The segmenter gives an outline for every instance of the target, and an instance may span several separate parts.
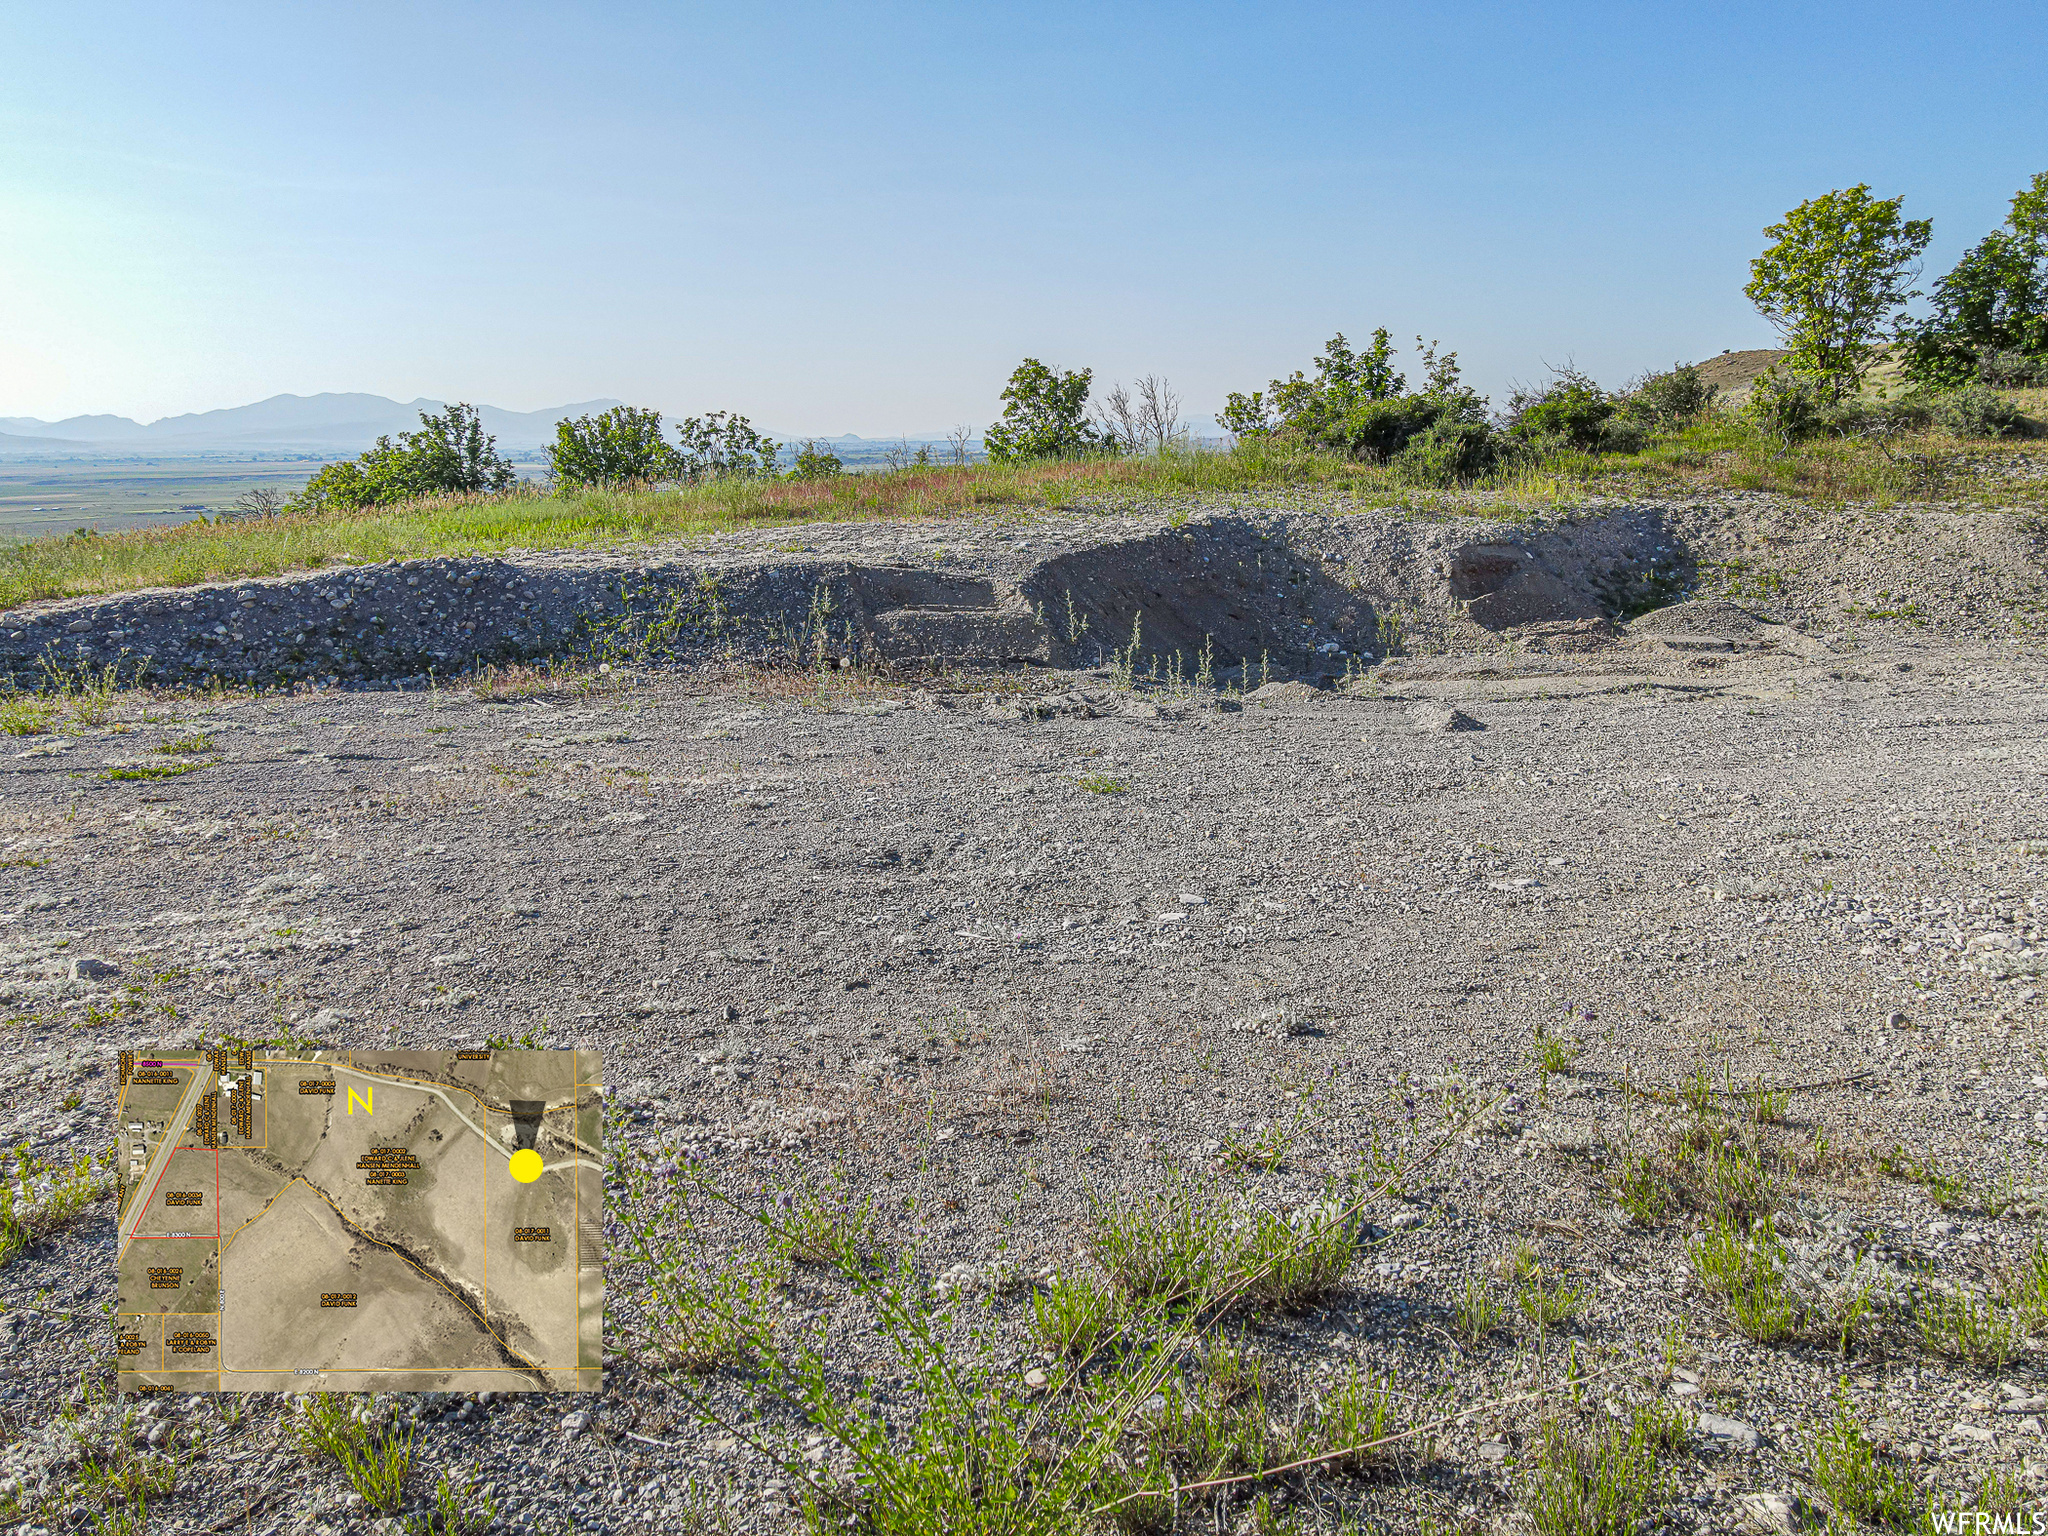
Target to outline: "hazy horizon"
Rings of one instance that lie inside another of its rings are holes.
[[[1381,324],[1410,350],[1418,332],[1459,351],[1471,381],[1492,396],[1569,360],[1612,385],[1641,370],[1774,340],[1741,292],[1763,226],[1806,197],[1861,181],[1935,221],[1930,277],[1998,222],[2048,142],[2038,8],[1738,4],[1700,12],[1610,5],[1258,6],[1009,7],[776,5],[706,12],[627,4],[590,15],[534,6],[252,10],[115,5],[20,12],[1,61],[0,416],[51,421],[100,412],[146,422],[294,393],[488,401],[512,413],[601,398],[884,438],[994,420],[1005,377],[1025,355],[1111,381],[1164,373],[1197,417],[1308,362],[1333,331],[1361,340]]]

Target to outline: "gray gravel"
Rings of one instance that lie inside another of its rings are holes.
[[[102,725],[10,740],[0,767],[0,991],[13,1013],[7,1139],[65,1155],[102,1142],[119,1046],[184,1032],[309,1033],[336,1047],[464,1043],[501,1033],[602,1049],[630,1142],[698,1156],[743,1199],[837,1168],[879,1197],[882,1237],[946,1290],[981,1295],[1021,1372],[1028,1301],[998,1281],[1084,1263],[1086,1196],[1213,1164],[1222,1136],[1313,1112],[1280,1171],[1230,1176],[1242,1199],[1284,1210],[1312,1201],[1369,1147],[1436,1129],[1450,1104],[1501,1095],[1500,1111],[1369,1214],[1378,1236],[1329,1306],[1253,1329],[1255,1347],[1300,1378],[1357,1359],[1460,1407],[1525,1390],[1548,1359],[1521,1323],[1474,1347],[1447,1328],[1457,1294],[1522,1241],[1589,1293],[1573,1336],[1619,1408],[1655,1394],[1704,1408],[1670,1517],[1681,1528],[1733,1530],[1759,1498],[1813,1497],[1806,1448],[1841,1393],[1914,1475],[1956,1491],[1996,1467],[2041,1494],[2042,1424],[2040,1347],[1989,1373],[1895,1342],[1852,1355],[1743,1341],[1685,1263],[1686,1223],[1632,1227],[1601,1188],[1599,1161],[1655,1127],[1623,1081],[1670,1089],[1703,1065],[1716,1082],[1792,1084],[1784,1138],[1833,1149],[1789,1187],[1782,1223],[1803,1284],[1987,1285],[2040,1234],[2048,1064],[2043,1052],[2044,660],[2003,594],[2033,579],[2023,527],[1956,520],[1938,536],[1984,542],[1956,571],[1886,576],[1929,595],[1917,613],[1872,620],[1860,577],[1785,583],[1735,616],[1694,608],[1616,633],[1598,613],[1485,628],[1447,597],[1429,612],[1470,627],[1441,655],[1418,633],[1338,686],[1239,699],[1048,667],[900,681],[855,668],[828,683],[744,666],[618,671],[528,699],[333,690],[285,698],[125,696]],[[20,1478],[41,1529],[63,1528],[76,1445],[123,1434],[205,1449],[161,1510],[166,1529],[370,1529],[337,1473],[286,1447],[271,1399],[229,1424],[210,1400],[81,1408],[76,1434],[50,1417],[78,1384],[110,1378],[113,1230],[106,1204],[2,1269],[4,1476]],[[614,1264],[618,1352],[590,1420],[565,1427],[568,1402],[515,1397],[420,1404],[425,1473],[480,1464],[508,1529],[673,1530],[694,1498],[744,1530],[780,1529],[787,1488],[633,1354],[634,1276]],[[1385,1512],[1412,1498],[1468,1524],[1509,1521],[1532,1421],[1527,1404],[1447,1429],[1395,1484],[1340,1484],[1311,1496]],[[869,1321],[823,1280],[791,1292],[853,1378],[891,1382]],[[2004,1217],[1944,1209],[1876,1163],[1896,1143],[2004,1199]],[[198,732],[213,766],[168,780],[104,778]],[[1869,549],[1815,532],[1811,562],[1870,561],[1902,532],[1874,516]],[[1531,1062],[1539,1031],[1575,1042],[1570,1069],[1544,1083]],[[736,1374],[708,1389],[737,1418],[759,1411]]]

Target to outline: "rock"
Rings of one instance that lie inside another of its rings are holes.
[[[1754,1529],[1769,1533],[1793,1533],[1804,1530],[1816,1522],[1816,1511],[1800,1495],[1772,1492],[1759,1492],[1743,1496],[1740,1501],[1745,1523]]]
[[[1506,1442],[1499,1440],[1490,1440],[1479,1443],[1477,1455],[1480,1460],[1497,1464],[1504,1462],[1510,1454],[1510,1449]]]
[[[1739,1421],[1716,1414],[1703,1412],[1697,1416],[1697,1427],[1702,1434],[1714,1440],[1726,1443],[1745,1452],[1755,1452],[1761,1440],[1755,1429]]]
[[[2015,1414],[2028,1414],[2048,1411],[2048,1398],[2040,1395],[2015,1397],[2000,1406],[1998,1411],[2002,1413]]]
[[[70,978],[76,981],[93,981],[110,979],[121,974],[121,969],[118,965],[95,956],[81,956],[70,963]]]
[[[1315,700],[1321,696],[1320,690],[1306,683],[1297,681],[1267,683],[1245,695],[1245,702],[1266,705],[1307,702]]]
[[[1047,1373],[1042,1369],[1034,1368],[1025,1372],[1024,1379],[1026,1386],[1035,1390],[1044,1388],[1048,1380]]]
[[[1996,1434],[1991,1430],[1961,1421],[1954,1424],[1949,1432],[1952,1437],[1968,1440],[1981,1444],[1996,1444]]]
[[[321,1031],[334,1029],[347,1022],[347,1015],[341,1011],[331,1008],[323,1008],[315,1013],[308,1022],[307,1027],[310,1031]]]
[[[1409,712],[1410,727],[1418,733],[1440,733],[1485,730],[1483,723],[1450,706],[1438,704],[1423,704],[1416,707]]]
[[[579,1409],[570,1413],[561,1420],[561,1428],[566,1439],[573,1440],[589,1425],[591,1416],[588,1410]]]
[[[1424,1225],[1427,1219],[1426,1213],[1412,1208],[1397,1213],[1388,1220],[1388,1231],[1399,1232],[1413,1230]]]

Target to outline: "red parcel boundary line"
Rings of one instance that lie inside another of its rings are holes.
[[[219,1240],[222,1235],[220,1228],[219,1149],[214,1150],[214,1164],[216,1232],[212,1234],[185,1234],[181,1235],[142,1233],[139,1228],[159,1187],[173,1166],[177,1155],[205,1152],[205,1148],[175,1148],[166,1160],[164,1168],[137,1212],[135,1225],[128,1234],[131,1241],[187,1240]]]

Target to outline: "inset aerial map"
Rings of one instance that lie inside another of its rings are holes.
[[[120,1152],[119,1343],[121,1389],[168,1387],[186,1391],[595,1391],[601,1386],[603,1287],[603,1166],[600,1059],[595,1051],[487,1050],[311,1053],[299,1059],[248,1051],[137,1050],[121,1054],[117,1115]]]

